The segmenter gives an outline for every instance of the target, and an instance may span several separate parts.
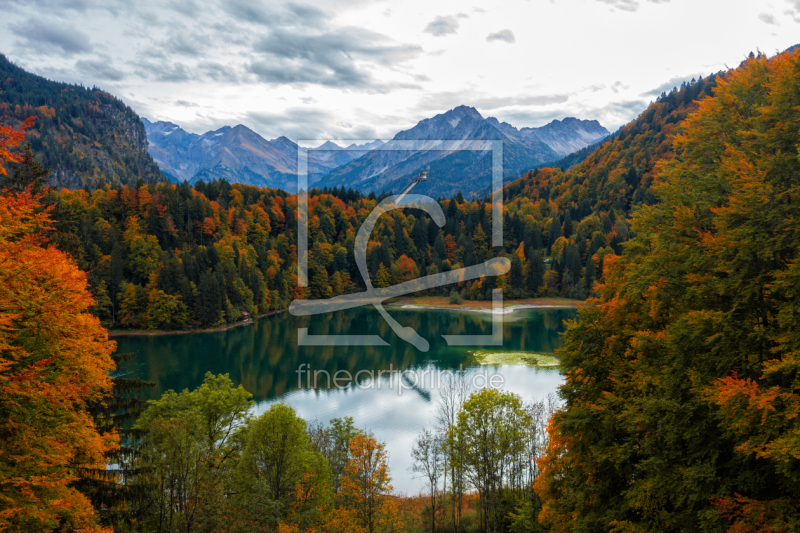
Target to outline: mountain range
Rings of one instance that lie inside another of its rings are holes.
[[[26,138],[42,163],[51,168],[50,182],[58,187],[79,188],[93,187],[102,182],[133,185],[143,182],[198,182],[218,179],[296,192],[298,144],[283,136],[269,141],[244,125],[228,126],[199,135],[170,122],[153,122],[139,117],[126,103],[99,89],[52,81],[19,68],[0,54],[0,119],[13,126],[34,115],[37,123]],[[567,118],[536,128],[518,128],[492,117],[485,118],[474,108],[463,105],[417,123],[414,127],[397,133],[386,145],[379,140],[359,145],[340,146],[330,141],[308,152],[308,182],[316,186],[353,188],[363,192],[400,191],[421,169],[428,169],[432,178],[414,191],[435,196],[451,196],[459,192],[468,197],[487,194],[491,184],[491,152],[433,150],[437,140],[503,140],[503,174],[506,182],[520,177],[527,171],[559,159],[598,142],[610,133],[596,121]],[[392,141],[412,141],[413,150],[396,151]]]
[[[417,192],[449,196],[459,191],[468,196],[489,192],[491,178],[491,152],[449,151],[433,150],[432,140],[502,140],[504,153],[504,178],[513,179],[544,163],[551,162],[596,142],[610,133],[597,122],[572,118],[556,120],[540,128],[518,128],[492,117],[485,119],[473,107],[459,106],[449,111],[421,121],[411,129],[399,132],[386,144],[379,140],[360,145],[340,146],[330,141],[308,152],[309,182],[318,186],[354,188],[365,192],[398,190],[423,168],[430,169],[432,179],[419,187]],[[201,135],[189,133],[171,122],[153,122],[143,119],[149,142],[149,152],[164,174],[177,182],[219,179],[292,191],[296,191],[297,144],[285,137],[267,140],[245,126],[225,127]],[[413,141],[414,150],[396,150],[391,141]]]
[[[187,132],[171,122],[152,122],[142,118],[149,143],[149,152],[164,174],[176,182],[187,181],[192,184],[202,180],[206,182],[219,179],[262,187],[269,187],[292,191],[296,190],[297,176],[297,144],[283,136],[268,141],[244,125],[228,126],[200,135]],[[319,148],[325,151],[312,150],[309,154],[308,167],[309,180],[313,182],[338,167],[380,145],[380,140],[360,146],[354,145],[343,148],[329,141]]]
[[[422,168],[428,169],[432,178],[417,187],[415,192],[436,196],[451,196],[459,192],[467,196],[488,194],[491,184],[491,152],[463,150],[446,151],[434,150],[437,140],[503,140],[503,176],[505,181],[520,177],[527,171],[545,163],[554,162],[609,135],[609,131],[597,122],[569,117],[561,121],[555,120],[543,127],[518,129],[493,117],[485,118],[474,108],[462,105],[446,112],[421,121],[411,129],[400,132],[384,146],[333,170],[319,182],[319,186],[338,187],[352,187],[365,192],[398,191]],[[392,150],[393,141],[416,141],[413,151]]]

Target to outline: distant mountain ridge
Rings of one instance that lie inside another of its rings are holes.
[[[99,89],[53,81],[28,72],[9,61],[4,55],[0,54],[0,121],[16,127],[28,117],[36,116],[35,124],[25,137],[36,153],[36,158],[50,168],[49,182],[56,187],[91,188],[104,181],[110,184],[136,185],[140,181],[153,183],[167,181],[147,151],[147,138],[140,117],[122,101]]]
[[[430,168],[435,179],[418,187],[419,192],[448,196],[461,192],[466,195],[482,194],[489,188],[491,171],[489,152],[445,151],[431,150],[430,140],[504,140],[504,177],[513,179],[542,164],[552,162],[605,138],[610,133],[597,122],[569,117],[561,121],[555,120],[540,128],[518,128],[494,118],[484,119],[474,107],[460,106],[445,113],[421,121],[416,125],[395,135],[394,141],[413,141],[414,150],[392,150],[391,141],[380,149],[382,141],[344,147],[329,141],[309,151],[308,162],[309,183],[319,186],[354,188],[365,192],[398,189],[405,185],[408,178],[424,168]],[[220,179],[264,187],[275,187],[292,192],[296,190],[297,144],[285,137],[267,140],[245,126],[225,127],[200,135],[187,132],[171,122],[151,122],[144,119],[152,156],[163,172],[175,181],[208,181]]]
[[[296,190],[298,145],[284,136],[271,140],[267,140],[243,125],[227,126],[201,135],[187,132],[172,122],[153,122],[143,119],[149,142],[149,152],[164,173],[176,182],[187,181],[193,184],[200,180],[209,181],[220,179],[262,187],[278,188],[289,191]],[[309,179],[312,183],[333,169],[347,163],[382,142],[376,141],[360,146],[352,145],[345,148],[329,142],[309,152],[308,165]]]
[[[432,150],[434,140],[503,140],[503,172],[505,180],[515,179],[531,169],[543,164],[556,161],[609,135],[609,131],[594,120],[581,120],[569,117],[561,121],[555,120],[540,128],[518,128],[494,118],[485,119],[475,108],[462,105],[446,112],[421,121],[413,128],[397,133],[393,141],[417,141],[414,151],[391,150],[392,140],[379,150],[375,150],[332,171],[320,181],[319,186],[356,188],[364,192],[398,190],[404,186],[409,178],[424,168],[429,169],[433,179],[419,186],[414,191],[435,196],[451,196],[459,192],[469,196],[484,194],[491,188],[491,156],[489,152],[455,151]]]

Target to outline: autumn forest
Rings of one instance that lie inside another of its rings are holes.
[[[0,108],[0,531],[233,532],[606,532],[794,532],[800,526],[800,52],[752,54],[739,66],[662,93],[639,117],[581,156],[529,172],[503,187],[503,247],[491,247],[492,198],[437,198],[447,220],[442,228],[420,209],[395,210],[381,217],[368,243],[367,264],[374,287],[384,287],[506,256],[510,271],[425,292],[464,305],[489,299],[498,287],[507,299],[560,298],[582,301],[577,319],[569,323],[558,357],[565,380],[556,398],[530,403],[507,391],[469,391],[456,379],[448,382],[436,409],[436,424],[421,432],[409,453],[426,489],[419,496],[394,494],[383,440],[346,416],[319,423],[301,418],[289,404],[277,403],[255,415],[252,394],[223,374],[208,373],[200,386],[143,402],[148,382],[110,375],[123,358],[108,332],[203,330],[286,310],[292,300],[327,298],[366,290],[353,257],[356,232],[373,208],[387,195],[324,187],[309,190],[308,287],[298,287],[297,194],[223,181],[171,184],[128,154],[114,158],[114,173],[106,173],[95,154],[82,161],[81,145],[107,134],[87,125],[100,108],[79,105],[65,94],[44,102],[24,101],[35,88],[0,79],[2,90],[19,100]],[[61,151],[93,177],[71,188],[54,186],[49,167]],[[112,102],[104,113],[128,113]]]

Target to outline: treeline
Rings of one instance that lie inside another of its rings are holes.
[[[221,181],[194,185],[155,184],[121,185],[99,180],[96,187],[79,190],[51,190],[44,201],[54,206],[55,232],[51,240],[75,257],[87,274],[97,302],[92,311],[110,328],[183,329],[218,326],[285,307],[294,298],[322,298],[364,290],[365,286],[355,265],[353,246],[359,225],[382,197],[337,188],[310,191],[309,211],[309,288],[298,288],[296,251],[297,197],[279,190],[263,189]],[[553,296],[583,299],[593,294],[593,284],[604,279],[604,259],[610,254],[618,255],[631,235],[626,219],[636,208],[656,202],[651,187],[656,162],[672,158],[671,134],[699,100],[708,95],[716,84],[715,75],[663,95],[644,113],[571,170],[539,169],[505,187],[503,247],[490,247],[492,209],[488,199],[467,201],[461,196],[438,200],[447,217],[441,229],[423,212],[409,209],[382,215],[371,237],[367,251],[370,277],[376,287],[385,287],[417,277],[475,264],[503,254],[511,259],[511,272],[499,278],[485,278],[431,291],[427,294],[452,295],[453,301],[489,299],[494,288],[503,288],[505,299]],[[32,175],[31,166],[42,162],[29,157],[15,167],[12,177]],[[25,78],[10,77],[22,98]],[[35,113],[42,132],[50,120]]]
[[[75,258],[88,275],[97,304],[92,309],[107,327],[169,329],[217,326],[286,307],[293,298],[322,298],[364,290],[353,253],[356,231],[381,198],[340,189],[311,191],[309,206],[309,288],[298,288],[296,251],[297,197],[286,192],[218,181],[213,183],[142,185],[138,188],[103,186],[92,191],[50,190],[44,201],[53,206],[54,230],[52,241]],[[625,221],[611,212],[585,218],[581,223],[572,223],[568,213],[562,223],[543,200],[536,204],[533,216],[508,209],[504,215],[504,248],[490,248],[491,204],[483,201],[465,201],[461,196],[440,202],[447,220],[441,229],[424,212],[412,210],[394,211],[380,219],[371,237],[366,258],[374,286],[385,287],[418,277],[478,263],[500,254],[511,258],[511,271],[502,277],[463,282],[456,288],[464,299],[490,299],[492,288],[503,287],[506,299],[543,296],[587,297],[595,280],[601,278],[604,256],[618,251],[629,233]],[[448,296],[454,287],[445,287],[439,293]]]

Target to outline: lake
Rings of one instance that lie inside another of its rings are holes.
[[[415,436],[426,427],[431,427],[438,394],[437,384],[444,374],[464,369],[468,381],[478,388],[490,385],[519,394],[526,401],[543,399],[563,382],[563,376],[556,370],[515,364],[483,365],[473,356],[474,351],[551,353],[561,345],[560,333],[565,329],[564,321],[576,317],[575,308],[516,309],[503,316],[503,347],[448,347],[441,334],[491,334],[492,316],[484,312],[428,309],[390,309],[391,315],[402,325],[412,327],[430,342],[430,351],[421,352],[398,337],[373,308],[361,308],[311,317],[296,317],[283,313],[259,319],[250,324],[222,331],[172,335],[115,337],[119,352],[133,352],[137,356],[120,366],[115,375],[143,379],[157,384],[147,392],[147,398],[157,398],[166,390],[194,389],[202,383],[206,372],[229,374],[232,380],[253,394],[257,413],[263,412],[271,403],[282,401],[294,407],[300,416],[309,421],[318,420],[326,424],[333,417],[353,416],[356,425],[369,431],[387,444],[394,488],[398,493],[415,494],[421,490],[422,483],[412,477],[410,451]],[[309,335],[380,335],[389,346],[298,346],[297,329],[306,327]]]

